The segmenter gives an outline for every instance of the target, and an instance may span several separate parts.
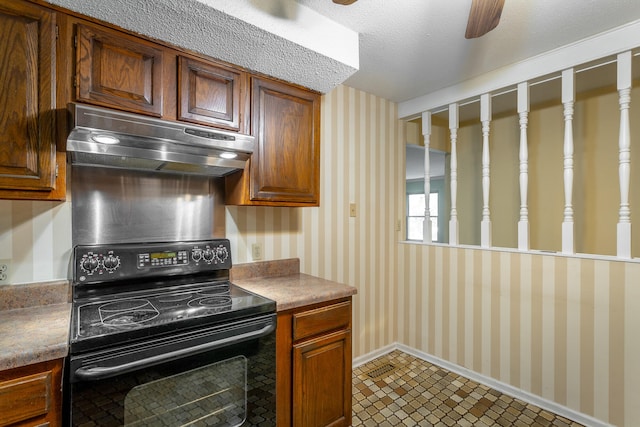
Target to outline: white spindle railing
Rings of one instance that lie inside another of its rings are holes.
[[[619,176],[620,198],[619,218],[617,226],[617,256],[623,258],[631,258],[631,214],[629,202],[630,172],[630,123],[629,119],[630,95],[632,79],[632,56],[630,51],[618,54],[617,61],[617,87],[619,94],[620,116],[619,143]]]
[[[631,259],[631,211],[629,202],[631,155],[630,128],[630,110],[632,79],[632,53],[628,51],[617,55],[617,87],[619,95],[620,120],[619,129],[619,186],[620,196],[619,217],[617,225],[617,257]],[[576,96],[575,81],[575,72],[572,68],[562,71],[562,98],[564,122],[563,153],[563,168],[564,202],[562,229],[562,253],[575,254],[575,242],[573,194],[574,178],[574,137],[573,132],[574,108]],[[528,200],[529,175],[528,130],[528,121],[530,109],[530,85],[527,81],[517,85],[517,110],[519,117],[520,134],[519,149],[519,170],[520,208],[518,224],[518,250],[530,250],[530,230]],[[483,145],[482,150],[482,183],[483,199],[481,229],[481,247],[491,247],[490,182],[490,126],[492,118],[491,94],[482,94],[480,98],[480,120],[482,124]],[[450,165],[450,195],[449,244],[459,245],[459,228],[457,206],[457,144],[459,125],[459,103],[450,103],[449,108],[449,124],[451,148]],[[422,116],[425,151],[425,209],[424,242],[432,242],[429,199],[430,187],[430,157],[429,148],[432,129],[431,112],[424,112]]]
[[[458,229],[459,231],[456,202],[457,204],[457,133],[459,125],[459,121],[458,112],[459,108],[457,103],[453,103],[449,105],[449,124],[451,139],[450,177],[451,192],[450,197],[451,205],[451,209],[449,225],[449,243],[456,246],[459,242]]]
[[[430,217],[430,152],[429,150],[430,146],[431,124],[431,112],[422,112],[422,126],[425,150],[424,159],[424,183],[425,205],[423,232],[423,241],[426,243],[432,242],[432,234],[431,236],[432,225]]]
[[[520,200],[520,215],[518,223],[518,249],[523,250],[530,250],[529,237],[528,200],[528,142],[527,135],[528,115],[530,107],[529,94],[529,86],[528,82],[518,83],[517,92],[517,110],[519,115],[520,133],[519,168]]]
[[[564,206],[562,228],[562,252],[568,254],[574,253],[574,212],[572,203],[574,168],[574,161],[573,120],[575,96],[575,75],[573,69],[569,69],[562,72],[562,103],[564,107],[564,147],[563,151],[564,155],[563,159],[564,181]]]
[[[481,118],[483,139],[482,154],[482,177],[483,203],[481,225],[481,247],[491,247],[491,225],[489,204],[490,186],[490,163],[489,140],[491,113],[491,98],[490,94],[483,94],[480,98],[480,105],[481,109],[480,114]]]

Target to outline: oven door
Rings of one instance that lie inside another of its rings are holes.
[[[276,315],[269,315],[258,318],[172,336],[99,351],[94,353],[70,356],[69,370],[70,390],[69,401],[70,423],[75,426],[240,426],[256,425],[275,426],[275,335]]]

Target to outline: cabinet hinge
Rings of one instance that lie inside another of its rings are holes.
[[[77,48],[77,36],[74,36],[73,42],[74,46],[74,48]]]
[[[58,40],[59,36],[59,26],[57,25],[56,24],[55,29],[56,40]]]
[[[58,178],[59,171],[59,167],[58,163],[56,163],[55,168],[55,178]]]
[[[74,75],[73,78],[73,87],[76,88],[77,86],[77,75]]]

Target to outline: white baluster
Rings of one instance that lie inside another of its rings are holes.
[[[517,92],[517,100],[520,129],[519,173],[520,195],[520,216],[518,224],[518,250],[529,250],[529,231],[528,208],[528,144],[527,135],[528,115],[530,107],[529,96],[529,85],[526,81],[518,85]]]
[[[456,205],[457,201],[457,133],[459,125],[458,110],[458,103],[453,103],[449,105],[449,125],[451,137],[450,179],[451,191],[451,209],[449,225],[449,243],[456,246],[459,242],[459,238],[458,234],[459,228],[457,214],[457,209]]]
[[[564,179],[564,194],[565,198],[562,227],[562,252],[566,254],[574,254],[574,212],[572,204],[572,194],[574,175],[574,159],[573,120],[575,96],[575,75],[573,69],[569,69],[562,72],[562,101],[564,108],[564,155],[563,159]]]
[[[432,242],[431,231],[432,229],[432,225],[430,217],[430,163],[430,150],[429,152],[431,129],[431,112],[422,112],[422,130],[424,141],[425,150],[424,159],[424,183],[425,205],[425,215],[423,231],[423,240],[426,244]]]
[[[619,54],[617,60],[617,88],[619,92],[620,118],[619,143],[619,175],[620,199],[619,220],[617,226],[617,256],[624,258],[631,258],[631,214],[629,202],[630,172],[630,128],[629,115],[632,67],[632,56],[630,51]]]
[[[480,98],[482,132],[483,136],[482,159],[482,177],[483,199],[483,204],[481,226],[481,247],[491,247],[491,225],[489,204],[490,186],[490,164],[489,141],[491,114],[491,98],[490,94],[483,94]]]

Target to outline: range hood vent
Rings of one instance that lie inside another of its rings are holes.
[[[168,121],[80,104],[70,104],[69,109],[72,115],[74,127],[67,139],[67,148],[72,164],[118,168],[130,170],[140,170],[179,174],[202,175],[216,177],[223,176],[244,168],[254,148],[254,140],[252,136],[212,129],[207,127]]]

